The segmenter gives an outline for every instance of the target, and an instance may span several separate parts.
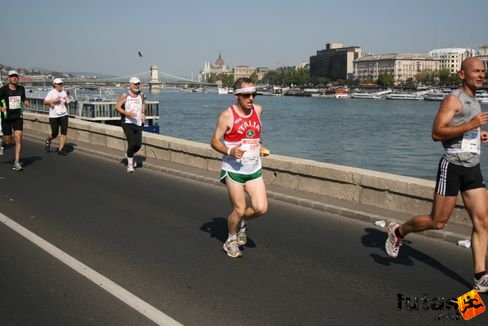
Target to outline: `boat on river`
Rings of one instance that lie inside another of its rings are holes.
[[[338,88],[336,89],[327,89],[322,92],[318,93],[314,93],[310,95],[313,97],[330,98],[342,99],[350,97],[348,88]]]
[[[351,94],[351,98],[360,99],[382,99],[388,94],[392,93],[392,91],[391,89],[387,89],[387,90],[380,91],[372,93],[362,92],[354,92]]]
[[[418,94],[419,93],[391,93],[386,96],[386,99],[391,100],[423,100],[423,96]]]
[[[419,90],[415,92],[393,92],[387,95],[385,99],[394,100],[423,100],[425,99],[423,98],[432,92],[429,88],[428,90]]]
[[[483,90],[481,91],[477,91],[476,94],[476,99],[482,104],[488,104],[488,91]]]
[[[424,98],[425,101],[442,101],[445,97],[451,93],[451,89],[445,88],[447,89],[436,90],[432,92],[425,95]]]

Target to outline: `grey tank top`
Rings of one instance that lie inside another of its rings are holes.
[[[442,141],[442,144],[445,150],[444,158],[451,163],[467,167],[471,167],[480,163],[480,153],[461,151],[461,147],[464,135],[461,135],[449,140]],[[454,116],[453,120],[448,124],[451,126],[455,126],[460,125],[469,121],[481,112],[481,108],[479,103],[475,97],[471,97],[460,89],[457,89],[451,92],[451,95],[458,97],[462,104],[462,111]],[[479,128],[478,130],[477,136],[479,139]]]

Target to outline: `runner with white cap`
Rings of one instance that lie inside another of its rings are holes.
[[[126,155],[127,159],[127,172],[132,173],[137,164],[134,160],[134,154],[142,147],[142,134],[143,124],[145,120],[145,113],[146,107],[144,94],[140,89],[141,80],[137,77],[131,77],[129,81],[129,86],[127,90],[121,94],[115,108],[121,115],[121,124],[128,143]]]
[[[49,114],[49,119],[51,128],[51,132],[45,142],[45,148],[47,152],[50,152],[51,141],[57,137],[60,129],[61,133],[60,140],[60,145],[57,154],[65,156],[66,154],[65,146],[67,137],[68,123],[68,111],[67,106],[69,103],[69,98],[66,92],[63,88],[63,81],[60,77],[53,80],[53,89],[49,91],[44,100],[44,104],[50,107]]]

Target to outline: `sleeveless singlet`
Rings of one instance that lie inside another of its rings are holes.
[[[135,124],[139,126],[143,125],[142,124],[142,119],[141,114],[142,116],[143,100],[141,93],[142,94],[140,91],[135,97],[131,96],[129,92],[128,91],[126,92],[127,98],[126,96],[126,101],[124,104],[125,111],[128,112],[134,111],[137,113],[136,117],[129,117],[124,115],[122,118],[122,122],[124,123],[128,123]]]
[[[441,141],[445,151],[444,158],[451,163],[467,167],[471,167],[477,165],[480,161],[480,127],[466,132],[464,134],[449,140]],[[465,123],[469,121],[481,112],[481,108],[479,103],[476,98],[468,95],[460,89],[458,89],[451,92],[451,95],[458,97],[462,104],[462,108],[461,112],[455,115],[449,126],[456,126]]]
[[[227,147],[232,148],[238,146],[246,151],[241,159],[237,159],[233,156],[225,155],[223,156],[222,165],[222,170],[243,174],[251,174],[261,169],[260,146],[261,129],[262,125],[259,117],[254,108],[252,108],[250,114],[246,116],[240,115],[234,106],[232,106],[228,109],[232,112],[232,128],[224,134],[224,143]]]

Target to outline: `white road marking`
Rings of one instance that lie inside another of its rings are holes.
[[[39,247],[43,250],[62,262],[97,285],[134,309],[159,325],[183,325],[178,322],[146,302],[131,293],[117,284],[61,250],[4,215],[0,212],[0,222],[19,234]]]

